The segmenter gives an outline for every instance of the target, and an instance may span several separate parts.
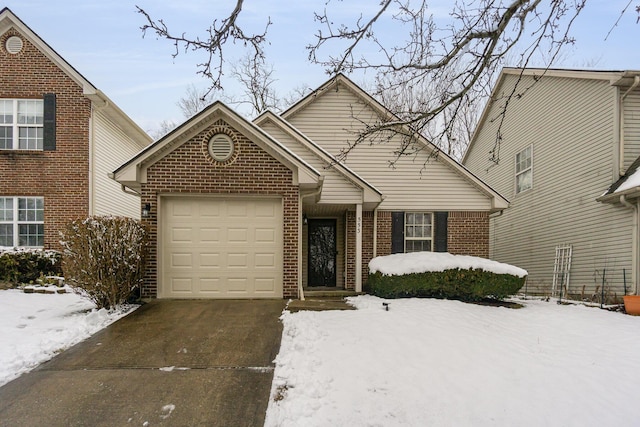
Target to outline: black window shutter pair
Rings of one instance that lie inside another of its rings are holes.
[[[44,94],[43,101],[43,151],[52,151],[56,150],[56,95],[52,93]]]
[[[434,252],[447,252],[447,239],[448,217],[448,212],[434,212],[434,225],[435,229],[433,246]],[[392,254],[404,252],[404,224],[405,212],[392,212],[392,237],[391,241],[392,245],[391,252]]]

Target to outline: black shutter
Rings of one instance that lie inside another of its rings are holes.
[[[434,215],[435,234],[434,237],[434,252],[447,252],[447,237],[448,233],[447,229],[448,219],[448,212],[435,212]]]
[[[48,151],[52,151],[56,150],[56,94],[44,94],[43,105],[43,150]]]
[[[399,253],[404,253],[404,212],[392,212],[392,242],[391,252],[392,254]]]

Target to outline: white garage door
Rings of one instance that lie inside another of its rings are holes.
[[[281,199],[227,199],[208,197],[163,197],[161,215],[161,278],[159,297],[166,298],[282,298],[282,232],[283,226]]]

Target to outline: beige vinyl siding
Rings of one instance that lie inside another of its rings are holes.
[[[623,172],[625,172],[628,168],[640,155],[640,93],[636,90],[629,93],[623,102],[624,124],[624,163]],[[623,94],[628,88],[621,88]]]
[[[118,127],[113,124],[104,114],[98,110],[93,112],[93,169],[92,174],[93,214],[100,215],[112,214],[136,218],[140,218],[140,197],[124,193],[119,183],[109,178],[109,174],[140,151],[143,147],[139,146]]]
[[[343,175],[313,153],[305,146],[270,121],[260,126],[269,134],[299,156],[317,170],[325,176],[321,197],[319,203],[327,203],[350,204],[362,202],[362,190],[358,188]]]
[[[403,156],[393,168],[388,163],[395,158],[393,152],[398,146],[397,136],[394,143],[376,144],[363,144],[349,153],[345,163],[385,195],[385,199],[379,208],[389,210],[487,210],[491,208],[490,198],[482,193],[474,186],[442,161],[428,158],[428,153],[422,152],[414,156]],[[374,121],[374,110],[342,85],[338,86],[338,90],[332,89],[323,93],[319,98],[291,116],[286,119],[312,140],[334,155],[339,155],[347,146],[348,141],[352,141],[362,126],[361,121]]]
[[[570,291],[581,295],[584,286],[586,294],[592,293],[601,283],[603,269],[612,281],[606,285],[616,285],[619,295],[622,288],[622,268],[627,269],[627,281],[631,283],[631,232],[632,218],[630,210],[599,203],[595,199],[601,195],[610,184],[615,145],[615,89],[606,81],[545,77],[520,99],[512,98],[501,133],[500,162],[487,170],[489,153],[496,139],[497,121],[490,122],[498,113],[498,104],[494,104],[476,138],[465,164],[474,173],[510,200],[510,207],[501,215],[490,220],[490,258],[519,266],[529,271],[529,289],[548,293],[551,289],[556,245],[567,244],[573,245]],[[533,145],[533,189],[515,195],[515,154],[529,145]],[[508,92],[518,76],[507,75],[502,90],[497,90],[497,98]],[[529,76],[522,83],[525,87],[532,82]]]

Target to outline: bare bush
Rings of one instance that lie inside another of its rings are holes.
[[[125,302],[142,283],[148,255],[148,233],[139,221],[130,218],[107,216],[93,216],[89,218],[71,221],[62,234],[63,260],[62,266],[66,282],[80,293],[85,293],[100,308],[111,308]]]

